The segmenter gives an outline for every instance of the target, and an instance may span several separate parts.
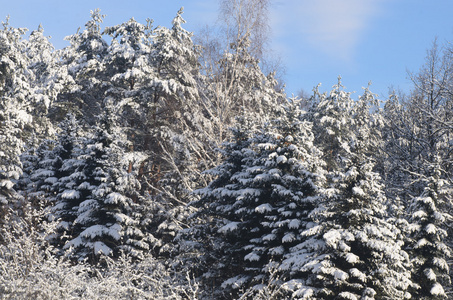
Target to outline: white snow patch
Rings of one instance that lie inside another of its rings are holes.
[[[262,204],[255,208],[255,211],[259,213],[263,213],[272,211],[273,207],[270,204],[266,203],[264,204]]]
[[[435,283],[431,290],[430,291],[431,295],[439,296],[443,296],[446,297],[446,296],[445,292],[443,288],[439,283]]]
[[[271,241],[276,239],[276,235],[271,233],[272,234],[268,234],[264,236],[263,237],[262,239],[266,241]]]
[[[339,250],[346,252],[347,252],[351,251],[351,247],[346,244],[342,239],[340,242],[339,240],[338,246]]]
[[[342,297],[341,298],[341,299],[358,300],[359,298],[355,294],[348,292],[341,292],[338,296]]]
[[[254,180],[255,182],[259,182],[266,181],[270,180],[271,176],[268,174],[260,174],[256,176],[255,175]]]
[[[279,246],[277,247],[276,247],[269,249],[269,254],[276,255],[283,255],[285,251],[284,247],[280,246]]]
[[[430,268],[426,269],[425,268],[424,273],[425,275],[429,281],[436,281],[437,276],[436,275],[434,271]]]
[[[419,240],[415,246],[415,248],[420,248],[428,244],[430,244],[430,243],[427,239],[423,238]]]
[[[347,255],[346,253],[346,261],[352,264],[358,263],[360,260],[360,258],[356,255],[352,253],[348,253]]]
[[[42,169],[40,169],[34,173],[31,177],[34,179],[41,177],[49,177],[54,175],[54,172],[50,170]]]
[[[27,124],[32,122],[33,119],[31,115],[26,112],[22,110],[18,110],[20,111],[17,111],[17,119],[23,123]]]
[[[218,229],[218,232],[221,233],[226,233],[230,231],[234,231],[238,229],[238,224],[239,226],[240,222],[231,222]]]
[[[295,235],[293,233],[289,233],[287,234],[282,238],[282,242],[285,243],[291,242],[295,240]]]
[[[346,281],[349,277],[349,275],[345,272],[341,270],[338,269],[334,271],[334,278],[337,280]]]
[[[257,189],[249,188],[248,188],[241,190],[240,193],[243,198],[245,195],[258,196],[261,194],[261,191]]]
[[[89,182],[85,182],[81,183],[78,187],[78,189],[86,190],[90,189],[91,186]]]
[[[433,264],[441,269],[446,271],[449,272],[449,268],[448,264],[446,260],[442,258],[437,257],[433,259]]]
[[[356,268],[354,268],[349,271],[351,275],[352,276],[359,279],[360,281],[365,282],[366,282],[366,275],[362,272]]]
[[[95,225],[91,226],[83,231],[80,235],[83,237],[94,239],[94,238],[104,236],[102,235],[107,235],[117,240],[121,238],[119,231],[121,230],[121,226],[117,224],[114,225],[110,227],[108,227],[101,225]]]
[[[46,183],[55,184],[58,180],[58,178],[54,177],[49,177],[45,179],[44,182]]]
[[[304,281],[296,279],[292,279],[282,285],[283,289],[291,291],[293,291],[292,297],[295,298],[305,300],[312,299],[314,292],[312,288],[306,286]]]
[[[445,220],[445,218],[442,213],[436,211],[435,213],[434,211],[434,218],[437,220],[435,221],[444,222]]]
[[[103,254],[109,256],[112,251],[112,249],[110,248],[102,242],[101,242],[98,241],[94,243],[93,248],[94,252],[97,254]]]
[[[228,286],[230,286],[237,289],[241,287],[247,281],[247,277],[243,276],[238,276],[231,278],[223,282],[221,286],[224,288]]]
[[[81,196],[80,195],[79,191],[73,190],[66,190],[62,193],[61,197],[64,199],[77,199]]]
[[[6,187],[7,190],[9,190],[13,188],[14,184],[12,181],[8,180],[1,180],[0,182],[0,186],[5,187]]]
[[[341,234],[338,230],[332,229],[323,235],[324,241],[325,239],[326,244],[334,248],[335,250],[337,247],[338,242],[341,238]]]
[[[276,160],[278,164],[279,163],[285,163],[287,160],[286,156],[282,155],[281,155],[279,156],[278,156]]]
[[[437,232],[437,228],[434,224],[430,223],[431,224],[428,224],[425,228],[426,233],[431,234],[435,234]]]
[[[421,210],[418,211],[414,213],[413,214],[412,216],[413,218],[422,219],[427,217],[427,213],[425,211]]]
[[[366,195],[364,191],[359,187],[353,187],[352,191],[354,195],[360,196],[364,196]]]
[[[124,202],[125,199],[124,196],[116,192],[113,192],[108,195],[107,196],[105,202],[107,204],[116,204]]]
[[[296,229],[300,227],[301,223],[301,221],[297,219],[293,219],[289,222],[288,227],[288,228],[292,229]]]
[[[244,260],[255,261],[259,261],[260,257],[260,256],[253,252],[252,252],[248,254],[244,257]]]

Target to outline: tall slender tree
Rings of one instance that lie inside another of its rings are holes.
[[[14,188],[16,182],[22,174],[22,164],[20,160],[20,155],[24,148],[24,142],[22,134],[23,128],[31,122],[32,118],[27,111],[27,100],[32,91],[26,77],[27,58],[24,54],[24,43],[23,36],[26,30],[21,28],[14,28],[10,26],[7,18],[6,22],[2,22],[2,27],[0,31],[0,103],[0,143],[2,147],[0,151],[0,209],[3,216],[9,205],[17,204],[20,197]]]
[[[431,166],[431,175],[425,179],[426,185],[425,189],[421,195],[413,199],[410,206],[411,220],[411,229],[409,250],[413,261],[413,279],[417,284],[412,293],[417,299],[447,299],[446,289],[451,285],[450,270],[447,262],[451,254],[451,249],[445,242],[448,235],[443,225],[447,220],[451,220],[452,216],[442,210],[446,202],[452,201],[451,197],[446,189],[448,182],[442,179],[442,170],[439,164]]]
[[[74,34],[65,38],[71,43],[59,53],[61,59],[60,63],[66,68],[69,75],[65,79],[63,83],[64,87],[63,91],[59,94],[57,100],[50,111],[52,118],[60,121],[65,118],[66,113],[71,112],[79,119],[83,115],[83,120],[89,124],[94,124],[96,120],[96,116],[100,113],[102,100],[106,87],[103,83],[107,80],[104,69],[103,60],[107,52],[108,45],[102,36],[101,25],[105,16],[101,14],[100,9],[91,11],[91,18],[85,25],[85,30],[79,30]]]
[[[78,190],[78,186],[83,182],[84,178],[83,174],[77,170],[82,162],[78,159],[82,152],[82,147],[84,139],[80,125],[73,115],[69,114],[60,124],[60,131],[57,135],[57,140],[43,140],[37,150],[35,157],[39,159],[34,168],[30,171],[29,198],[41,202],[41,206],[50,206],[50,214],[48,217],[52,220],[58,220],[57,230],[52,239],[54,244],[61,249],[67,241],[68,236],[67,233],[71,232],[73,222],[76,217],[75,211],[87,192],[82,193]]]

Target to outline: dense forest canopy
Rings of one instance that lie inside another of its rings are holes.
[[[7,19],[0,30],[0,269],[0,298],[11,299],[382,299],[446,299],[453,296],[450,275],[452,238],[453,156],[453,49],[433,43],[419,72],[410,75],[414,86],[408,95],[392,91],[386,99],[378,99],[369,85],[356,100],[342,85],[341,77],[331,91],[322,93],[317,88],[302,97],[287,97],[277,64],[266,56],[268,0],[223,0],[221,6],[221,27],[196,36],[184,29],[183,9],[177,11],[170,28],[154,25],[151,19],[142,24],[133,18],[114,26],[103,28],[104,14],[95,9],[83,28],[66,38],[71,45],[56,51],[41,27],[26,36],[26,29],[11,27]]]

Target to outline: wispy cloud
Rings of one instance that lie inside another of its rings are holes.
[[[310,46],[332,57],[347,61],[351,60],[360,41],[373,18],[380,12],[381,3],[386,0],[292,0],[276,3],[276,10],[273,15],[280,28],[292,28],[292,35],[296,34],[298,40],[302,39]]]

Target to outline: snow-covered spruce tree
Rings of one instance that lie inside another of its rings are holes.
[[[57,99],[59,93],[63,91],[64,83],[68,75],[67,69],[62,67],[58,62],[58,58],[53,46],[49,40],[51,37],[45,37],[43,28],[40,25],[37,30],[32,31],[28,39],[25,43],[25,52],[28,58],[27,75],[29,83],[32,89],[32,94],[29,100],[31,108],[30,113],[33,117],[33,124],[30,130],[38,144],[41,139],[50,138],[56,133],[51,122],[48,117],[49,109]],[[36,147],[39,145],[27,145]]]
[[[179,149],[184,150],[181,146],[188,145],[191,165],[186,165],[185,174],[189,174],[192,182],[198,183],[198,187],[205,185],[216,176],[210,173],[200,174],[200,170],[214,167],[220,163],[222,157],[213,150],[219,148],[226,141],[238,139],[231,137],[237,133],[229,132],[229,128],[236,126],[245,127],[236,123],[235,117],[243,115],[243,121],[251,126],[247,126],[242,138],[260,130],[264,124],[274,118],[275,109],[284,102],[284,95],[276,89],[277,83],[272,74],[265,76],[259,66],[259,61],[249,53],[250,42],[246,35],[240,37],[229,46],[228,51],[222,52],[214,61],[210,60],[207,64],[201,67],[202,76],[197,76],[199,100],[189,106],[184,106],[188,109],[183,114],[187,118],[181,119],[188,124],[179,128],[186,128],[182,136],[186,139],[179,139]],[[201,57],[200,61],[206,62],[207,57]]]
[[[327,139],[323,139],[321,145],[324,151],[332,150],[325,156],[328,161],[327,185],[322,203],[311,216],[317,225],[302,233],[306,240],[294,248],[297,255],[289,255],[282,265],[292,272],[304,272],[309,275],[303,280],[297,280],[287,283],[287,289],[294,291],[293,297],[316,297],[322,299],[403,299],[411,296],[406,290],[411,286],[409,256],[402,248],[404,243],[400,230],[387,220],[387,202],[379,175],[373,171],[374,165],[370,152],[373,148],[370,143],[378,138],[370,128],[370,109],[365,101],[370,101],[370,95],[367,91],[355,104],[348,94],[343,92],[336,85],[331,94],[332,99],[321,98],[320,104],[339,114],[315,115],[318,124],[329,124],[325,127],[332,143],[330,147]],[[341,127],[341,131],[336,130]]]
[[[64,67],[69,76],[64,76],[62,82],[63,88],[50,110],[50,117],[54,120],[61,121],[69,111],[79,119],[83,116],[83,121],[89,124],[94,124],[96,120],[96,116],[100,113],[102,100],[106,87],[103,83],[106,81],[103,61],[108,46],[101,33],[101,26],[104,17],[97,8],[95,11],[91,11],[91,19],[85,25],[85,29],[65,38],[71,45],[58,52],[63,69]]]
[[[410,237],[409,252],[413,261],[413,281],[417,284],[412,291],[413,297],[417,299],[447,299],[446,289],[451,286],[451,280],[449,272],[448,258],[451,256],[451,250],[445,242],[447,237],[447,232],[444,228],[444,223],[452,220],[452,216],[442,211],[442,207],[445,206],[446,202],[451,200],[447,187],[448,181],[441,179],[441,169],[439,164],[431,166],[431,175],[424,180],[426,185],[425,189],[421,195],[413,199],[409,208],[411,217],[410,220],[410,226],[411,232]]]
[[[83,192],[77,191],[78,187],[84,180],[84,175],[77,170],[81,164],[79,157],[82,153],[82,148],[84,137],[80,125],[73,115],[69,114],[60,124],[60,129],[56,140],[43,140],[31,159],[28,160],[38,160],[33,170],[30,171],[30,182],[27,189],[29,199],[38,202],[40,206],[49,206],[50,212],[49,218],[53,220],[59,220],[56,232],[52,239],[54,244],[61,249],[67,240],[66,232],[70,232],[72,223],[76,217],[75,212],[78,206],[88,191]]]
[[[311,269],[316,276],[314,287],[319,288],[317,295],[324,299],[333,299],[338,296],[342,299],[360,298],[379,299],[403,299],[409,297],[406,291],[411,283],[410,279],[409,256],[402,250],[403,244],[403,238],[399,230],[391,223],[387,221],[386,201],[378,175],[372,171],[373,164],[369,162],[362,162],[351,165],[344,174],[338,174],[336,183],[328,192],[325,211],[318,216],[320,225],[306,232],[307,237],[316,232],[325,244],[318,250],[321,254],[311,260]]]
[[[75,189],[74,193],[83,196],[78,206],[74,207],[76,216],[71,226],[71,233],[70,240],[64,247],[70,250],[71,255],[80,259],[87,258],[92,262],[96,262],[101,255],[113,256],[118,256],[121,250],[137,258],[143,258],[143,251],[149,251],[151,243],[156,242],[153,237],[144,231],[146,224],[142,222],[146,214],[147,205],[139,194],[140,185],[132,168],[136,168],[138,164],[130,163],[134,158],[126,154],[127,142],[114,127],[112,123],[112,116],[108,112],[103,115],[99,125],[95,128],[91,138],[87,139],[84,148],[84,153],[78,158],[81,162],[77,170],[84,179]]]
[[[204,255],[208,268],[203,275],[208,282],[214,281],[219,297],[229,298],[239,295],[247,289],[249,294],[259,293],[263,283],[269,280],[271,272],[284,256],[290,252],[292,247],[301,242],[300,231],[306,229],[309,214],[319,200],[314,171],[319,167],[318,152],[313,145],[313,139],[309,123],[301,121],[296,102],[288,102],[278,118],[261,131],[248,137],[250,127],[245,130],[238,128],[233,133],[235,138],[232,143],[227,143],[222,151],[225,161],[219,166],[208,172],[218,177],[206,187],[195,192],[202,198],[195,203],[200,209],[196,217],[209,221],[199,227],[195,225],[194,232],[204,237],[205,246],[209,249]],[[286,272],[279,274],[279,279],[270,284],[277,286],[291,277]]]
[[[152,34],[151,21],[148,20],[146,25],[139,23],[132,18],[128,21],[122,24],[106,28],[103,33],[112,37],[112,41],[107,50],[107,54],[104,60],[105,74],[108,78],[105,97],[103,105],[109,105],[115,108],[121,116],[118,123],[124,128],[126,128],[129,138],[133,143],[132,147],[136,150],[145,150],[144,144],[149,144],[149,129],[154,110],[154,104],[151,100],[153,92],[151,83],[155,77],[155,73],[151,63],[151,54]]]
[[[152,61],[157,76],[152,83],[154,92],[152,100],[155,104],[155,109],[153,117],[158,123],[163,125],[171,124],[168,119],[176,118],[184,113],[180,111],[185,105],[191,104],[194,100],[198,98],[198,91],[196,87],[196,77],[199,71],[197,49],[192,41],[192,34],[181,26],[186,22],[182,17],[183,9],[181,8],[172,22],[172,28],[159,27],[154,31],[155,37],[154,37]]]
[[[22,164],[20,160],[20,154],[22,153],[24,144],[23,143],[20,136],[24,121],[23,117],[27,114],[19,109],[14,104],[14,100],[3,96],[0,102],[0,143],[2,146],[0,152],[0,209],[3,214],[8,204],[13,204],[19,197],[14,188],[16,182],[22,174]]]
[[[63,87],[62,83],[67,75],[66,69],[60,66],[55,52],[53,46],[49,41],[49,37],[45,37],[43,28],[41,26],[36,30],[32,31],[28,39],[23,41],[23,50],[27,65],[26,66],[25,78],[30,88],[30,93],[26,96],[27,103],[26,107],[27,111],[32,117],[32,122],[23,128],[22,135],[26,143],[25,147],[26,151],[21,156],[21,161],[24,166],[24,172],[18,183],[21,189],[21,194],[26,195],[34,190],[27,191],[27,185],[31,183],[30,175],[38,168],[38,163],[43,159],[44,151],[47,146],[41,143],[47,139],[55,139],[55,131],[54,126],[48,116],[49,109],[57,98]]]
[[[0,143],[1,147],[0,154],[0,216],[7,212],[7,205],[14,205],[20,197],[15,190],[14,186],[16,182],[22,174],[22,164],[20,160],[20,155],[23,151],[24,144],[22,135],[22,131],[25,126],[31,122],[31,117],[27,112],[27,99],[30,93],[30,88],[25,76],[25,71],[27,64],[27,60],[23,52],[23,42],[22,37],[26,30],[24,29],[10,27],[8,21],[2,23],[2,29],[0,29]]]
[[[316,144],[323,153],[323,159],[325,160],[328,171],[334,171],[341,170],[344,162],[342,158],[346,158],[350,150],[350,143],[352,136],[352,109],[354,102],[351,97],[350,93],[346,92],[341,84],[341,77],[338,77],[338,84],[333,87],[329,94],[325,93],[321,94],[316,87],[311,105],[306,116],[313,124],[313,132],[315,136]]]

